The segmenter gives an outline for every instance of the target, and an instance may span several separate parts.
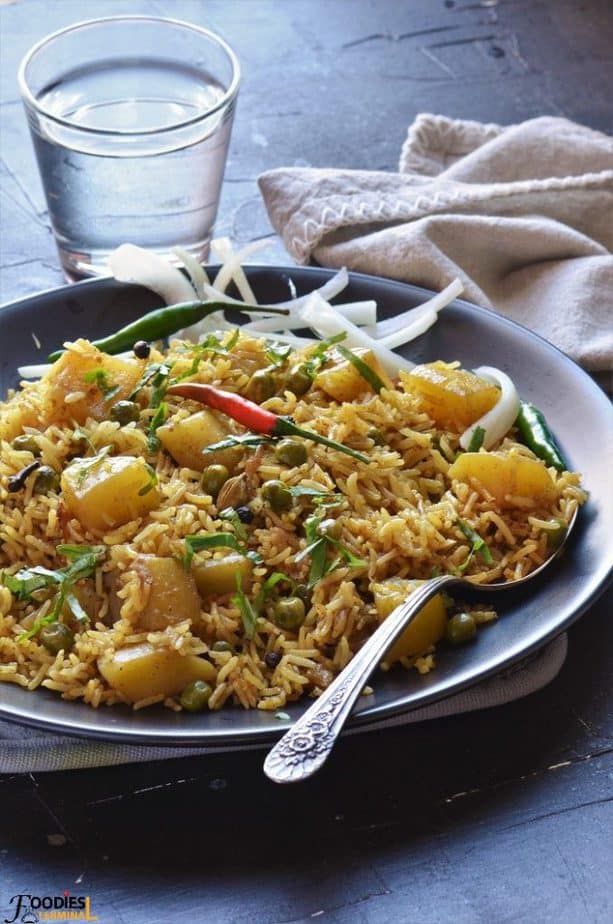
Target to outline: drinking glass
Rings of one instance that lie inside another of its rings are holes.
[[[240,79],[238,57],[222,38],[203,28],[177,20],[140,16],[115,16],[80,22],[40,40],[26,55],[20,65],[18,78],[61,262],[69,278],[108,272],[107,256],[120,243],[131,242],[167,256],[174,245],[182,247],[201,261],[206,259],[216,217]]]

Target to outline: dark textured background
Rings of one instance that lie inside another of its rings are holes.
[[[559,677],[544,691],[501,709],[344,740],[327,769],[301,788],[277,789],[262,778],[260,753],[228,755],[83,772],[0,777],[0,911],[15,892],[89,894],[100,924],[194,921],[260,924],[434,922],[540,922],[608,924],[612,919],[613,696],[611,692],[611,597],[601,600],[570,632],[570,655]],[[21,0],[0,5],[1,44],[0,99],[0,299],[7,301],[62,282],[14,77],[19,58],[36,39],[75,20],[119,12],[148,12],[196,21],[220,31],[238,51],[245,70],[217,230],[240,243],[272,234],[254,183],[260,170],[287,164],[394,169],[408,125],[420,110],[507,124],[542,114],[560,114],[607,132],[612,131],[613,8],[609,0],[480,0],[265,0],[175,0],[125,3],[111,0]],[[289,262],[277,240],[262,260]],[[64,846],[50,846],[47,837],[63,834]]]

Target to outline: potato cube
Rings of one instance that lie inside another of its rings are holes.
[[[371,391],[372,387],[353,364],[344,359],[336,362],[331,366],[321,371],[316,375],[314,385],[319,387],[335,400],[339,402],[351,402],[366,391]],[[392,388],[393,384],[370,349],[358,348],[351,351],[374,371],[387,388]]]
[[[437,594],[418,612],[413,621],[385,655],[384,662],[391,664],[403,657],[410,657],[420,655],[444,636],[447,619],[447,609],[446,598],[441,594]],[[405,602],[412,592],[425,582],[419,580],[392,579],[371,585],[377,611],[380,617],[385,618],[400,605]]]
[[[228,554],[224,558],[207,560],[193,565],[193,572],[196,584],[201,597],[205,598],[213,596],[220,596],[237,590],[237,575],[240,576],[242,590],[247,591],[252,579],[253,564],[251,560],[239,554]]]
[[[50,423],[63,423],[75,420],[81,424],[89,417],[99,420],[108,419],[111,405],[117,401],[127,399],[141,376],[143,365],[142,361],[111,356],[103,353],[87,341],[78,340],[79,350],[67,350],[50,368],[43,378],[42,383],[44,399],[44,417]],[[83,396],[72,401],[70,396],[77,396],[80,392]]]
[[[88,530],[103,531],[111,529],[144,515],[159,504],[160,493],[155,483],[153,472],[143,459],[129,456],[101,456],[90,459],[77,459],[62,472],[61,483],[64,504],[70,513]]]
[[[181,562],[173,558],[143,555],[134,563],[134,568],[148,591],[147,601],[137,620],[138,627],[148,631],[157,631],[188,619],[193,621],[200,615],[201,603],[193,574],[184,568]]]
[[[517,452],[512,451],[508,453],[496,452],[462,453],[448,470],[449,478],[468,483],[472,477],[481,484],[496,500],[500,506],[513,506],[512,497],[516,496],[534,499],[538,503],[548,505],[555,500],[556,492],[555,485],[549,472],[542,462],[523,455]]]
[[[174,649],[166,648],[156,648],[147,642],[117,650],[111,655],[104,655],[97,661],[100,672],[109,685],[120,693],[129,701],[133,703],[152,696],[161,695],[167,697],[179,694],[191,681],[202,680],[213,685],[216,678],[216,669],[208,660],[194,655],[182,655]]]
[[[417,366],[410,372],[402,375],[402,380],[406,390],[417,396],[424,411],[440,426],[460,433],[490,410],[497,402],[500,396],[500,391],[496,386],[467,371],[455,368],[441,361]]]
[[[230,470],[235,466],[241,450],[233,447],[205,454],[202,451],[209,445],[223,440],[231,434],[229,428],[210,410],[204,409],[187,417],[170,419],[167,423],[159,427],[156,431],[162,445],[179,465],[198,471],[212,464],[223,464]]]

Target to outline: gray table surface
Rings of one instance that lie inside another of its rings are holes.
[[[89,895],[100,924],[195,921],[270,924],[309,922],[511,922],[606,923],[612,920],[613,694],[611,690],[613,635],[610,595],[600,600],[570,632],[570,656],[551,686],[527,699],[495,710],[344,740],[330,766],[302,788],[278,789],[262,778],[260,754],[223,755],[91,771],[0,777],[0,909],[10,921],[16,893]],[[20,0],[0,3],[0,302],[63,283],[15,81],[17,62],[34,40],[73,21],[118,12],[146,12],[199,22],[221,32],[238,51],[245,72],[216,232],[239,244],[270,235],[274,242],[261,261],[290,262],[270,228],[254,182],[259,172],[282,164],[394,169],[407,126],[420,110],[507,124],[542,114],[561,114],[606,132],[612,131],[613,8],[609,0],[413,0],[147,0]]]

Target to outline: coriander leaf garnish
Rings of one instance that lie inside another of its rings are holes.
[[[227,355],[231,353],[239,339],[240,333],[239,328],[236,328],[230,337],[225,343],[213,333],[208,334],[205,339],[191,348],[190,351],[193,357],[191,366],[174,381],[179,382],[196,374],[204,357],[203,354],[208,352],[221,355]]]
[[[279,583],[288,583],[294,594],[297,584],[290,576],[283,572],[273,572],[266,580],[253,601],[246,596],[242,589],[242,581],[240,573],[236,574],[237,590],[237,595],[233,597],[232,601],[239,609],[247,637],[252,639],[256,625],[265,603]]]
[[[477,426],[474,430],[467,448],[467,452],[478,452],[482,445],[485,435],[485,430],[483,427]]]
[[[334,493],[333,491],[329,491],[324,488],[315,488],[308,486],[299,485],[288,488],[289,493],[294,497],[308,496],[313,498],[315,503],[316,499],[322,502],[329,498],[333,497]]]
[[[455,569],[461,574],[468,566],[474,555],[478,553],[486,564],[491,565],[494,561],[489,548],[484,540],[475,530],[462,520],[458,519],[457,525],[464,535],[471,543],[471,549],[467,558],[462,564]]]
[[[167,386],[172,364],[163,363],[152,363],[147,366],[133,390],[129,396],[129,400],[134,400],[143,388],[150,386],[153,388],[152,399],[150,403],[150,407],[157,407],[159,404]]]
[[[337,350],[343,358],[349,362],[357,371],[360,375],[373,389],[377,394],[385,387],[385,383],[373,369],[358,356],[343,346],[338,344]]]
[[[167,404],[161,401],[150,423],[147,438],[147,445],[148,451],[152,454],[158,451],[160,445],[160,441],[156,431],[165,421],[167,417]],[[150,485],[148,489],[149,491],[153,485]]]
[[[269,362],[269,364],[275,367],[279,367],[286,364],[293,350],[291,345],[281,345],[273,341],[272,343],[269,343],[265,350],[265,354]]]
[[[85,621],[89,618],[74,594],[74,585],[80,580],[92,576],[106,553],[106,546],[76,545],[57,545],[57,551],[64,555],[70,563],[66,568],[51,570],[41,567],[21,570],[14,575],[2,574],[2,581],[19,599],[36,601],[34,594],[46,587],[56,585],[58,589],[50,613],[36,621],[30,630],[18,637],[18,641],[26,640],[38,634],[41,627],[58,620],[65,602],[67,602],[73,614],[78,621]]]
[[[368,566],[366,562],[358,558],[339,540],[327,534],[320,535],[319,526],[325,517],[326,513],[325,508],[310,517],[305,521],[305,536],[308,544],[295,556],[294,561],[297,563],[310,556],[311,563],[308,581],[308,586],[311,590],[322,578],[331,573],[342,565],[344,560],[351,568],[360,568]],[[329,559],[328,552],[334,549],[339,553],[335,558]]]
[[[330,358],[329,352],[332,347],[346,339],[347,333],[343,331],[335,335],[321,341],[312,352],[305,364],[307,371],[313,378],[319,370],[327,363]]]
[[[100,367],[89,371],[83,376],[84,380],[87,384],[96,384],[99,389],[107,402],[121,390],[121,385],[114,385],[110,382],[107,371]]]
[[[186,569],[190,567],[193,559],[195,552],[210,548],[223,547],[231,548],[246,557],[257,563],[262,561],[261,556],[257,553],[253,551],[249,551],[240,543],[235,535],[231,533],[218,533],[213,535],[195,536],[188,536],[185,540],[185,551],[183,557],[183,564]]]
[[[236,537],[244,542],[248,537],[248,533],[235,508],[231,507],[227,507],[220,511],[218,515],[219,518],[228,522],[233,526]]]
[[[242,589],[242,579],[241,574],[237,571],[236,578],[237,594],[231,598],[232,602],[239,610],[247,638],[252,639],[257,625],[258,613],[256,609]]]
[[[273,445],[275,440],[262,435],[248,433],[246,434],[229,436],[220,441],[209,445],[203,449],[203,454],[238,446],[250,448],[255,448],[261,445]]]
[[[148,482],[138,492],[138,496],[145,496],[157,485],[158,481],[157,475],[155,471],[152,466],[147,463],[145,463],[149,476]]]

